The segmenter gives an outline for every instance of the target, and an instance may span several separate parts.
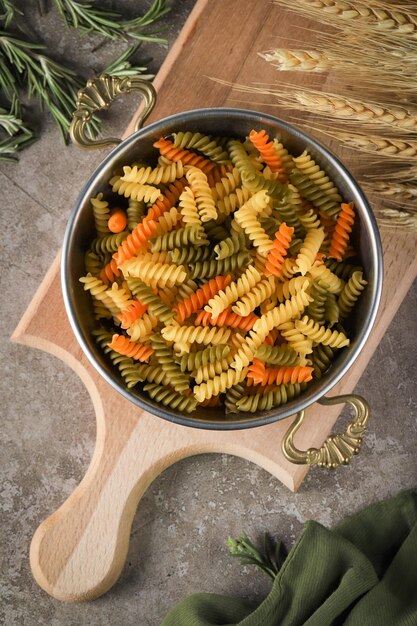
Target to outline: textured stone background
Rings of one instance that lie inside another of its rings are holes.
[[[38,524],[64,501],[81,479],[89,463],[94,444],[95,420],[88,394],[75,374],[57,359],[39,351],[11,344],[8,340],[60,246],[69,212],[80,187],[104,154],[81,152],[73,147],[64,148],[54,124],[46,115],[42,121],[42,139],[22,153],[19,164],[0,164],[3,221],[1,289],[2,297],[2,423],[1,542],[0,623],[9,625],[80,625],[101,626],[158,625],[168,609],[187,594],[201,590],[262,598],[268,590],[268,580],[249,568],[243,568],[226,554],[224,542],[228,535],[236,536],[243,528],[256,539],[265,529],[283,538],[289,546],[298,536],[306,519],[313,518],[329,526],[369,503],[417,484],[415,370],[417,289],[411,291],[374,356],[357,389],[371,401],[372,417],[362,454],[348,467],[334,472],[312,471],[297,494],[292,494],[268,473],[246,461],[225,455],[205,455],[178,462],[155,481],[142,499],[134,521],[128,559],[119,582],[103,597],[91,603],[68,605],[55,601],[38,588],[30,574],[28,559],[29,542]],[[100,39],[80,38],[76,33],[64,30],[55,10],[40,18],[37,14],[37,2],[32,0],[23,4],[34,31],[52,46],[58,58],[70,58],[85,68],[85,60],[98,71],[119,52],[115,43],[93,51]],[[167,37],[172,44],[195,0],[173,0]],[[120,133],[135,108],[135,103],[127,99],[105,116],[112,133]],[[154,55],[153,69],[157,70],[167,50],[144,45],[143,56]],[[132,14],[138,3],[131,1],[123,3]]]

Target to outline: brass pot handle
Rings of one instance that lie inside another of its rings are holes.
[[[70,127],[70,135],[73,142],[79,147],[85,149],[98,149],[116,145],[120,143],[122,139],[114,138],[108,138],[96,140],[90,138],[86,131],[94,113],[102,109],[106,109],[119,95],[137,92],[143,96],[144,106],[135,123],[135,131],[140,129],[156,104],[156,92],[152,84],[139,78],[110,76],[103,74],[95,78],[88,80],[86,86],[77,93],[77,106]]]
[[[320,448],[310,448],[304,452],[295,447],[293,439],[295,434],[299,429],[305,417],[305,410],[298,412],[295,420],[284,436],[282,443],[282,450],[285,457],[290,461],[296,464],[305,464],[333,469],[342,464],[349,464],[353,456],[359,452],[362,444],[362,435],[366,429],[369,413],[369,406],[365,399],[355,393],[328,398],[324,397],[317,402],[324,405],[332,405],[342,403],[348,403],[354,408],[355,414],[353,421],[349,423],[345,433],[329,436]]]

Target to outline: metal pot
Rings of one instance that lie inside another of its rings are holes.
[[[65,305],[72,328],[84,352],[92,364],[110,385],[135,405],[160,417],[185,426],[223,430],[247,428],[269,424],[294,414],[298,417],[283,440],[283,452],[292,462],[314,464],[330,467],[349,462],[352,455],[358,452],[368,416],[368,406],[364,399],[353,395],[327,399],[326,395],[350,368],[364,346],[375,320],[380,299],[382,283],[382,249],[376,222],[367,201],[358,185],[348,171],[329,151],[307,135],[274,117],[253,111],[229,108],[199,109],[176,114],[153,123],[145,128],[140,127],[154,106],[156,96],[151,85],[137,79],[121,79],[102,76],[88,84],[79,94],[78,105],[72,125],[72,139],[81,147],[92,148],[118,144],[93,173],[82,190],[70,217],[66,231],[62,254],[62,286]],[[138,160],[146,162],[154,153],[153,143],[159,138],[175,131],[190,130],[215,135],[246,136],[252,128],[263,128],[273,137],[278,134],[291,153],[297,154],[307,149],[318,164],[326,171],[348,201],[354,201],[358,216],[353,236],[353,242],[361,257],[368,285],[354,312],[349,324],[351,344],[339,352],[334,362],[322,379],[311,384],[301,396],[285,405],[253,415],[227,415],[220,409],[200,409],[196,415],[186,415],[162,406],[153,401],[138,388],[127,390],[120,376],[95,344],[90,332],[96,327],[89,294],[84,291],[78,279],[84,274],[84,254],[94,236],[94,222],[88,199],[100,192],[108,194],[108,181],[118,167]],[[355,417],[345,434],[329,438],[320,450],[298,451],[293,445],[293,435],[300,426],[306,408],[317,401],[323,404],[347,402],[355,408]],[[92,113],[108,105],[118,94],[137,90],[144,96],[145,106],[136,124],[136,131],[124,141],[113,139],[95,142],[88,138],[86,131]]]

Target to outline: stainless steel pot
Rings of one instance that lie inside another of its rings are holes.
[[[307,135],[274,117],[253,111],[229,108],[199,109],[176,114],[139,129],[152,109],[156,97],[151,85],[136,79],[100,77],[88,83],[87,88],[81,91],[72,127],[72,139],[83,148],[92,148],[118,144],[92,174],[81,192],[68,222],[62,254],[62,288],[66,308],[72,328],[84,352],[92,364],[110,385],[135,405],[160,417],[182,425],[209,429],[228,430],[266,425],[294,414],[298,416],[282,442],[284,454],[293,462],[330,467],[349,462],[352,455],[358,452],[368,416],[368,405],[364,399],[354,395],[324,398],[349,369],[363,348],[375,321],[381,294],[383,269],[381,244],[376,222],[366,199],[357,183],[341,163],[325,148]],[[351,346],[340,351],[331,367],[321,380],[313,383],[301,396],[285,405],[253,415],[227,415],[220,409],[199,409],[197,415],[186,415],[157,404],[138,388],[127,390],[120,376],[95,344],[91,334],[96,325],[93,317],[90,295],[83,290],[78,278],[85,273],[84,254],[94,236],[94,222],[88,199],[101,191],[107,196],[109,191],[108,181],[116,169],[125,164],[140,160],[146,162],[155,154],[152,145],[158,138],[176,131],[200,131],[207,134],[245,137],[252,128],[264,128],[271,137],[279,135],[291,153],[297,154],[306,149],[337,185],[346,200],[355,202],[358,217],[353,235],[353,242],[361,257],[368,285],[350,320]],[[344,435],[329,438],[320,450],[313,449],[303,452],[295,448],[292,438],[304,418],[304,410],[315,402],[326,404],[348,402],[355,408],[355,417]],[[113,139],[95,142],[88,138],[86,131],[92,113],[108,105],[119,93],[138,91],[145,97],[145,107],[137,123],[137,130],[123,142]]]

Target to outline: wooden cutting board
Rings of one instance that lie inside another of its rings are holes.
[[[13,336],[14,341],[50,352],[64,361],[82,378],[90,394],[97,415],[97,442],[91,463],[83,480],[66,502],[37,528],[31,545],[30,558],[33,575],[41,587],[56,598],[68,601],[92,599],[107,591],[119,576],[126,557],[131,525],[139,500],[153,480],[168,466],[185,457],[208,452],[230,453],[257,463],[295,492],[308,470],[286,462],[280,450],[281,441],[293,418],[257,429],[231,432],[217,432],[187,428],[169,423],[131,405],[105,383],[88,362],[78,345],[67,320],[62,299],[57,256]],[[273,83],[277,72],[256,55],[258,51],[287,43],[297,18],[289,16],[266,0],[199,0],[155,80],[159,95],[152,119],[157,119],[175,112],[203,106],[242,106],[262,110],[262,105],[247,101],[243,106],[229,88],[210,80],[209,76],[246,84],[261,79]],[[385,285],[379,317],[364,351],[332,394],[351,393],[417,273],[415,257],[416,238],[412,234],[383,233],[385,260]],[[295,438],[300,449],[321,445],[333,426],[340,411],[340,406],[322,408],[317,405],[309,409],[307,420]],[[264,110],[273,111],[268,105]]]

